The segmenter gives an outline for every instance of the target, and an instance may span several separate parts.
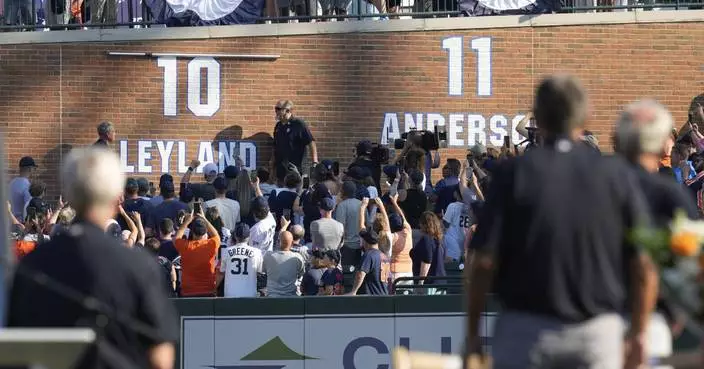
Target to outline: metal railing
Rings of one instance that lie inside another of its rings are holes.
[[[461,294],[463,289],[463,280],[462,276],[432,276],[428,277],[400,277],[395,279],[392,283],[392,288],[395,294],[406,294],[416,290],[427,290],[432,288],[442,290],[446,294]],[[423,281],[423,284],[415,284],[419,281]],[[434,282],[429,284],[426,282]]]
[[[252,23],[279,23],[302,22],[342,21],[371,19],[420,18],[442,18],[467,16],[469,12],[460,10],[460,3],[466,0],[350,0],[344,14],[324,14],[318,0],[288,0],[293,1],[304,1],[307,14],[297,15],[282,15],[281,10],[286,11],[292,7],[282,7],[286,4],[276,4],[287,0],[274,0],[274,7],[279,9],[263,9],[260,17],[252,19]],[[117,0],[114,12],[107,17],[117,21],[108,23],[76,22],[76,15],[81,19],[89,19],[90,12],[85,6],[79,14],[64,17],[68,23],[48,24],[46,15],[52,12],[45,7],[52,3],[48,0],[21,0],[26,2],[35,19],[23,22],[15,17],[11,18],[6,14],[0,15],[0,32],[25,31],[35,30],[40,31],[69,30],[99,28],[138,28],[165,27],[164,23],[153,18],[149,8],[143,0]],[[567,4],[557,11],[557,13],[605,12],[616,11],[632,11],[637,10],[646,11],[692,9],[704,9],[704,1],[696,2],[680,2],[680,0],[663,0],[650,2],[646,0],[636,2],[628,0],[629,5],[616,5],[619,0],[567,0]],[[530,15],[519,10],[504,13]],[[16,2],[19,0],[0,0],[0,4],[12,1]],[[268,16],[264,14],[279,14],[276,16]],[[391,8],[392,2],[399,4]],[[0,5],[0,13],[4,10]],[[69,6],[65,12],[70,12]],[[65,0],[69,3],[73,0]],[[83,4],[91,1],[87,0]]]

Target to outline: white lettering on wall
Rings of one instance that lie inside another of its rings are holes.
[[[423,130],[423,114],[419,113],[415,114],[415,118],[413,113],[404,113],[404,119],[405,133],[413,129],[418,130]]]
[[[504,137],[508,134],[506,129],[508,123],[506,118],[502,115],[496,115],[491,117],[489,123],[489,127],[492,133],[489,136],[489,145],[497,147],[504,145]]]
[[[134,165],[129,165],[128,162],[128,142],[124,140],[123,140],[119,142],[120,150],[120,156],[122,167],[123,172],[126,173],[134,173],[135,169]]]
[[[177,65],[177,59],[173,56],[169,56],[167,57],[160,57],[156,60],[159,67],[164,68],[163,81],[163,96],[164,116],[177,116],[177,84],[178,80]]]
[[[161,158],[170,158],[171,154],[173,150],[174,142],[172,141],[156,141],[157,149]],[[161,173],[169,173],[170,164],[170,160],[161,160]]]
[[[464,140],[458,137],[460,133],[464,131],[463,127],[464,123],[464,114],[449,114],[448,130],[449,128],[448,137],[448,145],[453,146],[464,146]]]
[[[197,173],[202,173],[202,168],[205,164],[210,162],[214,162],[214,157],[213,148],[211,142],[200,142],[198,152],[198,160],[202,163],[196,170]]]
[[[433,131],[436,125],[437,126],[445,126],[445,119],[443,115],[441,114],[433,113],[429,113],[427,116],[427,128],[429,131]]]
[[[393,145],[393,141],[401,137],[399,129],[398,117],[396,113],[385,113],[382,131],[381,140],[381,145]]]
[[[220,66],[218,62],[211,57],[197,57],[188,62],[188,109],[195,115],[199,117],[211,117],[220,109]],[[207,78],[206,82],[207,100],[206,104],[202,103],[201,94],[201,70],[206,68],[206,74]]]
[[[143,173],[152,173],[152,166],[147,164],[148,161],[151,160],[151,152],[146,149],[151,149],[152,145],[152,141],[143,141],[139,140],[138,143],[138,149],[137,153],[138,155],[137,168],[138,172]]]
[[[469,114],[467,118],[468,130],[468,137],[467,146],[471,147],[479,143],[486,146],[486,136],[485,132],[486,126],[486,122],[485,118],[481,115],[473,114]]]

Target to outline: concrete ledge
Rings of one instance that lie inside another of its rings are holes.
[[[92,42],[118,42],[164,40],[185,40],[248,37],[278,37],[298,35],[396,32],[435,31],[525,27],[546,27],[580,25],[645,23],[675,23],[704,21],[704,10],[666,10],[662,11],[640,11],[596,13],[559,14],[512,16],[474,17],[429,19],[379,20],[364,20],[360,21],[272,24],[221,26],[207,27],[130,29],[126,28],[64,31],[0,33],[0,45]]]

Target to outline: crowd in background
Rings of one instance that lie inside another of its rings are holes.
[[[542,145],[542,139],[532,125],[532,116],[528,115],[517,127],[518,132],[528,138],[527,145],[497,148],[476,145],[469,150],[465,158],[448,158],[442,168],[442,178],[432,185],[431,168],[440,166],[438,152],[424,149],[420,141],[409,139],[386,164],[373,158],[374,145],[367,140],[356,144],[356,156],[346,170],[340,171],[338,163],[326,159],[314,165],[308,174],[301,174],[296,165],[288,165],[284,174],[276,167],[247,171],[239,160],[219,174],[218,165],[193,160],[177,185],[172,175],[162,174],[157,187],[144,178],[127,178],[117,217],[105,224],[104,231],[128,247],[150,250],[161,267],[169,296],[268,296],[413,293],[442,294],[449,270],[458,271],[467,260],[467,250],[494,171],[500,163]],[[53,237],[69,230],[76,213],[70,203],[59,202],[54,208],[44,200],[46,185],[31,178],[37,163],[30,157],[23,157],[19,163],[19,176],[11,181],[8,210],[13,226],[16,255],[21,258]],[[703,109],[698,105],[682,132],[672,132],[659,165],[660,172],[690,189],[692,203],[703,209],[704,161],[701,156],[704,140],[694,121],[704,121]],[[115,139],[115,130],[111,123],[103,122],[98,127],[99,138],[95,146],[109,147]],[[598,142],[592,132],[584,131],[581,137],[583,143],[599,152]],[[202,168],[203,177],[195,178],[195,168]]]

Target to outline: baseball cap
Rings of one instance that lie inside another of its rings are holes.
[[[227,182],[225,178],[221,177],[217,177],[213,182],[213,187],[217,190],[223,190],[227,189]]]
[[[106,234],[115,238],[121,239],[122,230],[119,224],[114,219],[110,219],[107,223],[108,223],[106,227]]]
[[[379,237],[378,233],[374,231],[371,227],[366,227],[368,228],[359,232],[359,235],[367,244],[372,245],[378,244]]]
[[[192,201],[195,195],[193,191],[190,187],[184,187],[180,192],[179,196],[179,200],[184,203],[188,203]]]
[[[332,198],[328,197],[325,197],[321,199],[320,204],[320,209],[324,211],[331,211],[333,210],[335,206],[335,202]]]
[[[473,146],[470,149],[473,155],[478,156],[480,156],[487,153],[487,149],[483,144],[479,143],[478,143]]]
[[[195,218],[190,225],[191,232],[192,232],[197,235],[203,235],[207,233],[207,226],[204,219],[200,218]]]
[[[240,171],[238,167],[230,165],[231,166],[227,166],[224,170],[225,177],[229,179],[233,179],[237,177]]]
[[[344,173],[348,176],[356,180],[361,180],[368,176],[366,172],[362,167],[358,166],[354,166],[350,168]]]
[[[331,171],[333,166],[333,161],[329,159],[324,159],[326,160],[322,160],[320,164],[321,164],[329,171]]]
[[[37,166],[33,158],[29,156],[24,156],[26,157],[22,157],[19,162],[19,166],[20,168],[31,167],[37,167]]]
[[[169,182],[173,183],[173,176],[167,173],[160,176],[159,185],[161,188],[165,183]]]
[[[383,167],[383,171],[387,177],[395,177],[399,169],[400,168],[396,165],[387,165]]]
[[[206,163],[203,168],[203,172],[205,175],[216,174],[218,173],[218,167],[216,164],[212,163]]]
[[[400,214],[396,213],[391,213],[393,214],[389,214],[389,225],[391,232],[395,233],[396,232],[403,230],[403,219]]]
[[[318,259],[322,259],[324,255],[325,254],[323,250],[319,249],[315,249],[311,251],[311,256],[314,258]]]
[[[255,211],[269,208],[267,200],[263,197],[260,196],[253,199],[251,205],[252,211]]]
[[[355,183],[351,181],[345,181],[343,184],[342,188],[342,192],[345,197],[350,198],[354,197],[356,192],[357,187]]]
[[[361,140],[356,146],[356,151],[357,155],[370,155],[373,148],[373,144],[368,140]]]
[[[241,240],[243,240],[249,238],[250,234],[250,228],[248,224],[244,223],[239,223],[235,228],[235,232],[234,234],[236,239]]]

